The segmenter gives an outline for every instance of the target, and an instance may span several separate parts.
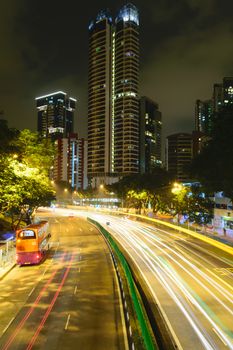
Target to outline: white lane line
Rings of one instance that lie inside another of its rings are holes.
[[[75,295],[77,291],[77,284],[74,289],[74,293],[73,294]]]
[[[67,318],[66,324],[64,329],[67,330],[70,318],[70,313]]]
[[[2,332],[2,334],[4,334],[11,324],[15,318],[14,316],[9,322]]]
[[[224,341],[221,336],[218,332],[217,329],[213,328],[212,328],[215,333],[226,347],[227,345]]]
[[[35,288],[34,286],[28,295],[28,296],[32,296],[31,295],[35,289]]]

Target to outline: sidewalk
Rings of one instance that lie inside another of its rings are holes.
[[[5,264],[4,267],[0,267],[0,281],[15,267],[16,263],[14,262],[9,262]]]
[[[223,230],[224,229],[216,229],[212,232],[207,230],[206,232],[199,232],[206,235],[207,235],[211,238],[215,239],[231,246],[233,246],[233,231],[231,230],[226,230],[226,232],[224,235]]]

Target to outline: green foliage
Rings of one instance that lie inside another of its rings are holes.
[[[189,222],[194,222],[198,224],[206,224],[210,222],[213,217],[213,204],[208,197],[203,196],[202,188],[199,186],[185,187],[183,186],[181,190],[177,193],[173,195],[171,207],[174,215],[178,214],[179,215],[187,215]]]
[[[0,152],[0,213],[11,217],[12,227],[16,228],[22,220],[29,223],[35,209],[39,206],[43,206],[47,205],[55,198],[53,190],[48,176],[51,165],[53,161],[54,153],[53,147],[48,140],[40,140],[37,134],[33,133],[28,130],[24,130],[17,133],[17,137],[14,136],[10,141],[7,139],[4,147],[8,150],[9,141],[14,148],[14,153],[10,152]],[[17,149],[17,155],[15,152]]]
[[[55,155],[55,149],[50,139],[45,138],[41,138],[39,134],[30,131],[26,129],[21,131],[18,137],[14,142],[15,146],[19,149],[19,160],[28,166],[32,168],[37,168],[48,173],[50,168],[53,164],[53,162]]]
[[[153,173],[145,174],[137,174],[125,177],[122,178],[119,182],[112,185],[108,186],[108,190],[115,193],[124,201],[124,205],[128,207],[134,207],[139,210],[139,213],[150,205],[155,213],[160,210],[165,212],[166,206],[161,198],[166,197],[169,186],[171,182],[171,177],[167,171],[161,168],[155,168]]]

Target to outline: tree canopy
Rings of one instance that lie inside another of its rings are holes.
[[[197,157],[193,161],[191,167],[191,174],[203,184],[206,192],[211,193],[221,191],[233,201],[233,107],[225,107],[217,114],[214,120],[213,134],[212,138]]]
[[[40,139],[39,135],[28,130],[10,132],[12,131],[6,128],[6,124],[2,123],[8,135],[1,143],[0,158],[0,213],[11,218],[12,226],[15,229],[20,223],[23,220],[29,223],[33,212],[36,208],[42,205],[48,205],[55,195],[49,179],[49,172],[53,163],[54,155],[53,145],[47,140]]]

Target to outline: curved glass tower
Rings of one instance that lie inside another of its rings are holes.
[[[138,93],[139,71],[139,25],[138,12],[135,6],[131,4],[126,4],[120,11],[115,21],[115,32],[113,49],[115,52],[115,58],[113,61],[113,70],[114,74],[113,85],[113,106],[114,116],[113,120],[114,132],[114,143],[112,164],[114,172],[121,173],[125,175],[139,172],[139,100]]]
[[[88,175],[92,182],[92,186],[96,187],[101,183],[111,183],[118,178],[123,175],[135,173],[139,172],[139,104],[138,91],[139,69],[139,20],[137,8],[131,4],[126,4],[119,12],[114,23],[107,11],[101,11],[96,18],[89,26],[89,69],[88,92]]]

